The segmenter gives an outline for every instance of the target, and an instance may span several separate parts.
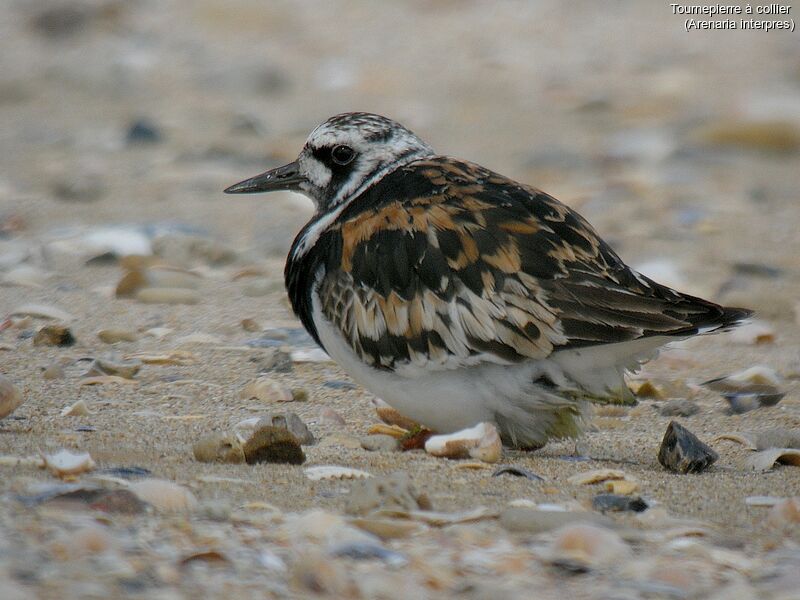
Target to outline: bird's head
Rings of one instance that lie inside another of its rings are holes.
[[[367,113],[345,113],[330,118],[311,132],[297,160],[284,166],[270,170],[227,188],[225,193],[251,193],[287,190],[303,193],[313,200],[319,210],[326,210],[339,205],[358,194],[387,173],[407,163],[433,154],[431,147],[399,123],[379,115]]]

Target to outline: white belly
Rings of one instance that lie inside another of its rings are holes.
[[[314,320],[320,340],[331,357],[353,379],[372,393],[388,403],[404,415],[438,432],[449,432],[472,426],[480,422],[494,420],[496,411],[501,408],[509,396],[518,396],[521,389],[529,388],[536,366],[531,363],[511,366],[487,364],[464,369],[435,371],[419,374],[412,377],[373,368],[365,364],[354,352],[338,329],[327,321],[321,312],[315,297],[313,304]]]

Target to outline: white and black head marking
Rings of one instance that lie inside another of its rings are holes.
[[[433,154],[430,147],[401,125],[384,117],[366,113],[348,113],[332,117],[315,129],[310,135],[298,159],[299,169],[306,181],[299,185],[321,210],[333,207],[378,179],[389,169],[393,169],[410,160]]]
[[[370,113],[344,113],[330,118],[313,130],[296,161],[239,183],[227,189],[227,193],[245,193],[287,190],[302,192],[313,200],[319,212],[330,210],[361,192],[388,172],[414,160],[433,155],[432,149],[409,130],[391,119]]]

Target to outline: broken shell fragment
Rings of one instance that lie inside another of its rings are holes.
[[[445,435],[438,435],[430,437],[425,443],[425,451],[432,455],[450,458],[464,458],[471,457],[482,461],[491,463],[499,460],[502,454],[502,444],[495,425],[484,421],[474,427]]]
[[[53,454],[43,456],[44,465],[52,474],[61,478],[75,475],[92,470],[95,466],[94,461],[88,453],[74,453],[65,449]]]
[[[550,562],[567,570],[581,572],[610,565],[628,556],[631,551],[628,546],[617,533],[605,528],[583,523],[576,523],[562,528],[556,532],[556,536],[550,548]]]
[[[193,509],[198,505],[198,501],[192,492],[186,488],[171,481],[159,479],[145,479],[132,483],[129,488],[139,499],[150,504],[158,510],[169,512],[184,511]]]
[[[709,389],[719,392],[730,404],[733,414],[740,414],[764,406],[772,406],[776,404],[784,397],[785,393],[781,388],[783,380],[775,370],[764,366],[756,366],[728,376],[712,379],[701,384]]]
[[[133,342],[137,340],[138,336],[135,332],[123,329],[109,328],[107,329],[103,329],[97,332],[97,336],[103,343],[112,344],[119,342]]]
[[[603,482],[613,480],[625,480],[627,476],[624,471],[613,469],[595,469],[574,475],[568,478],[568,483],[575,485],[585,485]]]
[[[61,416],[86,416],[92,413],[83,399],[82,399],[71,405],[64,408],[61,412]]]
[[[88,369],[83,375],[84,377],[107,376],[116,376],[132,380],[142,367],[142,362],[137,360],[133,360],[121,362],[97,358],[91,364]]]
[[[0,420],[13,413],[23,402],[22,394],[12,382],[6,377],[0,374]]]
[[[755,471],[762,472],[771,470],[776,463],[800,466],[800,450],[791,448],[771,448],[751,455],[747,458],[745,463],[747,467]]]
[[[304,473],[309,480],[314,481],[341,479],[363,479],[372,477],[372,475],[364,471],[347,467],[332,465],[322,465],[309,467],[304,469]]]

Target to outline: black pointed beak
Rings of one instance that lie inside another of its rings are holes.
[[[296,191],[300,190],[300,186],[305,180],[300,171],[297,161],[285,165],[265,172],[248,179],[235,184],[224,190],[225,193],[233,194],[236,193],[257,193],[283,190]]]

